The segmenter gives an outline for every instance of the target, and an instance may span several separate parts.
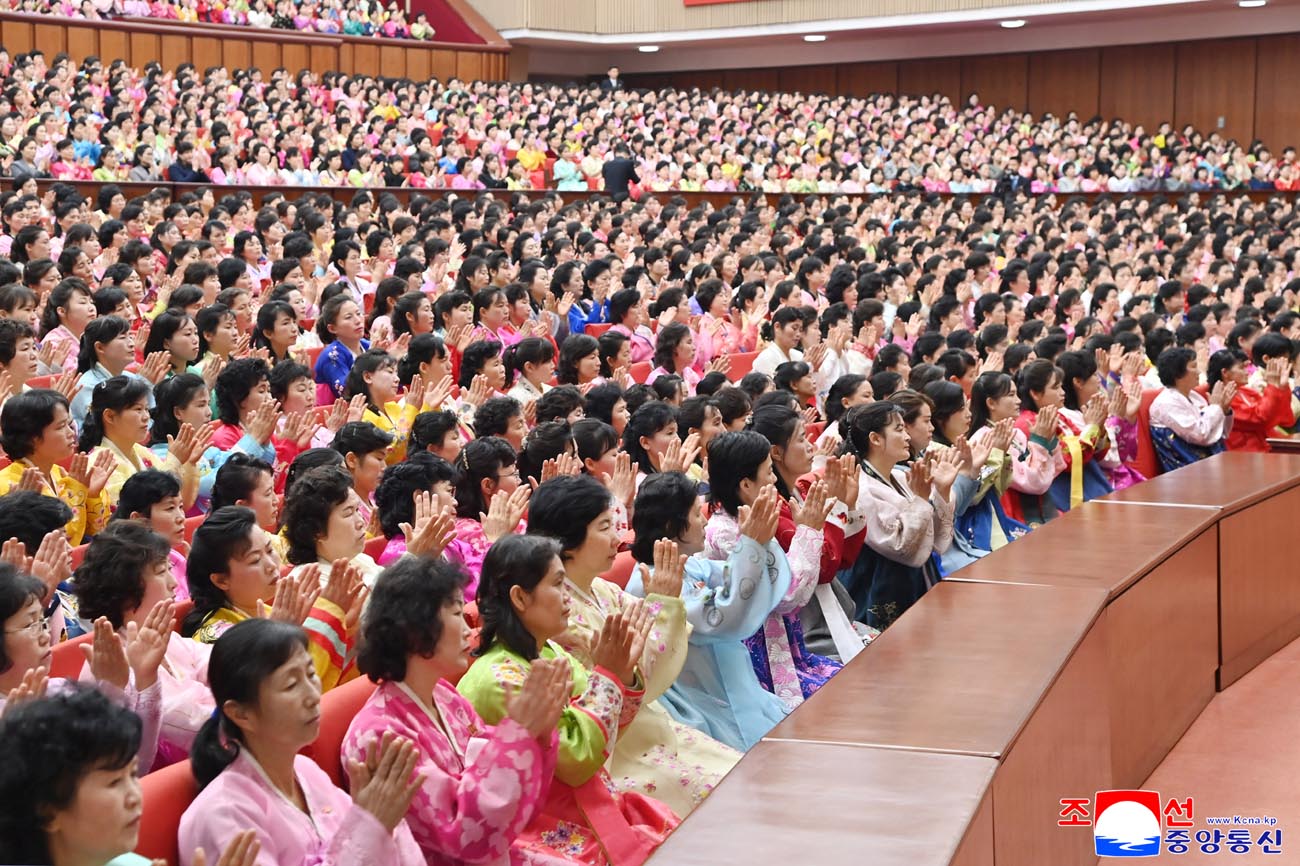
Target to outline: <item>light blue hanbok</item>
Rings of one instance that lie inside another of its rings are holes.
[[[702,731],[717,740],[742,751],[749,749],[787,714],[781,699],[761,686],[744,640],[758,631],[788,591],[792,575],[775,539],[766,550],[749,537],[743,537],[727,561],[715,561],[692,555],[687,561],[682,592],[688,620],[693,628],[689,640],[687,658],[676,681],[659,700],[675,719]],[[640,569],[634,570],[626,589],[630,594],[645,597]]]

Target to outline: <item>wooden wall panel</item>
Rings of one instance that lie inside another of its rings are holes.
[[[1181,43],[1177,46],[1174,123],[1180,127],[1188,123],[1205,132],[1219,131],[1223,135],[1248,143],[1254,130],[1256,66],[1256,40],[1252,38]],[[1219,117],[1223,118],[1223,127],[1218,126]]]
[[[482,77],[482,55],[476,52],[456,51],[456,77],[466,81],[471,81]]]
[[[444,83],[456,74],[455,57],[455,52],[439,50],[432,53],[430,60],[430,77]]]
[[[379,44],[371,44],[355,43],[353,50],[353,69],[356,74],[365,75],[380,75],[379,62]]]
[[[405,70],[405,49],[400,45],[393,45],[385,44],[380,46],[380,67],[382,74],[389,75],[396,74],[391,70]]]
[[[797,91],[805,94],[822,93],[833,93],[836,89],[836,70],[834,66],[822,65],[820,66],[804,66],[783,68],[778,71],[779,90],[788,91]]]
[[[160,36],[160,44],[159,59],[164,70],[173,72],[180,64],[193,61],[193,53],[188,36],[167,33]]]
[[[1300,34],[1259,37],[1257,41],[1257,58],[1255,104],[1255,136],[1270,145],[1276,154],[1287,145],[1300,145],[1300,100],[1296,100],[1295,85],[1300,79]]]
[[[291,76],[296,74],[301,70],[309,67],[310,61],[310,46],[306,44],[286,42],[281,44],[281,65],[286,68]]]
[[[1023,54],[978,56],[961,58],[961,90],[960,97],[964,103],[972,94],[978,94],[981,105],[996,107],[999,112],[1007,108],[1024,111],[1027,103],[1028,56]]]
[[[779,89],[779,74],[776,68],[770,69],[753,69],[725,70],[721,82],[714,81],[727,90],[747,89],[745,90],[769,91]]]
[[[32,23],[24,21],[6,21],[3,26],[3,41],[10,54],[11,59],[16,54],[30,52],[35,46],[33,27]]]
[[[129,59],[131,65],[138,68],[143,66],[151,60],[157,60],[160,56],[160,42],[159,33],[133,32],[129,34],[128,43]]]
[[[48,63],[53,59],[53,55],[66,50],[66,29],[61,23],[48,24],[38,23],[33,26],[34,47],[39,48],[44,52]]]
[[[192,61],[201,74],[207,67],[221,65],[222,57],[221,41],[217,38],[196,36],[191,41],[193,57]]]
[[[310,49],[309,62],[310,68],[318,74],[322,72],[339,69],[339,52],[337,47],[329,45],[311,45]]]
[[[856,96],[865,96],[875,93],[893,93],[898,90],[899,76],[898,63],[891,61],[844,64],[840,67],[836,90],[841,94]]]
[[[251,64],[251,44],[242,40],[224,39],[221,44],[222,56],[222,65],[231,68],[248,68]],[[263,67],[265,73],[277,63],[264,64],[259,56],[258,65]]]
[[[124,31],[112,29],[104,29],[99,32],[98,47],[99,55],[106,64],[112,61],[110,59],[127,58],[129,51],[129,45],[128,34]]]
[[[1098,113],[1100,85],[1100,50],[1091,48],[1072,51],[1030,53],[1028,66],[1027,109],[1036,114],[1050,113],[1062,117],[1073,110],[1085,121]]]
[[[939,93],[955,101],[961,99],[961,58],[910,60],[900,62],[898,69],[898,88],[900,93],[918,96]]]
[[[1117,117],[1150,127],[1163,121],[1172,121],[1174,112],[1175,46],[1171,44],[1115,46],[1102,48],[1098,112],[1107,120]]]
[[[67,32],[67,37],[66,51],[78,64],[89,56],[100,55],[98,34],[102,31],[86,27],[68,27]],[[6,26],[6,37],[9,29]]]

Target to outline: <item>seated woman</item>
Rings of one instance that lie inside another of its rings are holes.
[[[1068,472],[1070,461],[1060,434],[1059,408],[1063,402],[1063,374],[1052,362],[1044,359],[1027,362],[1017,374],[1017,387],[1020,409],[1014,424],[1019,439],[1039,445],[1052,456],[1052,480],[1042,493],[1035,492],[1039,485],[1037,477],[1027,478],[1028,484],[1022,485],[1020,477],[1014,477],[1004,501],[1008,515],[1031,528],[1056,517],[1059,513],[1049,489],[1058,476]]]
[[[84,620],[90,622],[102,617],[120,632],[132,623],[137,629],[147,627],[156,607],[175,598],[175,580],[169,565],[171,549],[166,539],[146,525],[130,520],[114,521],[113,525],[92,540],[73,580],[77,607]],[[165,609],[166,648],[157,675],[161,688],[161,723],[157,755],[151,766],[155,770],[186,758],[199,728],[212,714],[213,707],[206,679],[210,645],[187,639],[171,629],[171,609]]]
[[[136,636],[139,645],[129,658],[122,638],[105,619],[97,619],[84,675],[115,704],[133,712],[142,726],[142,734],[132,752],[143,774],[151,767],[158,744],[161,698],[157,675],[171,608],[158,605],[157,613]],[[56,694],[77,688],[69,679],[46,679],[52,656],[52,638],[42,599],[46,587],[37,579],[16,571],[9,563],[0,563],[0,620],[4,627],[3,648],[0,652],[0,718],[7,719],[7,704],[47,693]],[[18,806],[16,801],[7,806],[3,820],[7,820]],[[13,764],[5,764],[6,771],[12,770]],[[10,838],[6,832],[0,839]]]
[[[900,407],[884,400],[850,410],[840,423],[848,436],[844,444],[845,452],[854,456],[860,467],[858,510],[867,517],[865,544],[845,584],[855,602],[856,619],[882,631],[899,618],[939,579],[932,555],[942,555],[951,543],[953,516],[949,495],[959,469],[956,452],[951,450],[935,459],[926,457],[916,460],[905,472],[897,465],[911,459],[911,445]]]
[[[44,310],[41,322],[41,348],[54,353],[54,358],[67,351],[62,367],[63,371],[76,371],[78,352],[82,335],[87,325],[97,314],[91,290],[82,280],[72,277],[60,281],[44,299]]]
[[[457,463],[455,544],[447,550],[448,558],[462,567],[470,577],[465,590],[466,598],[475,598],[483,559],[492,544],[505,535],[524,530],[523,517],[526,510],[530,489],[520,478],[515,449],[503,439],[490,436],[470,441],[461,451]]]
[[[525,405],[538,399],[551,388],[550,382],[555,372],[555,347],[550,340],[537,337],[527,337],[505,349],[503,359],[508,387],[507,395]]]
[[[354,637],[347,628],[349,613],[360,594],[358,583],[342,569],[331,569],[325,588],[321,589],[318,571],[311,570],[300,579],[280,576],[280,562],[272,544],[270,534],[257,525],[255,512],[244,507],[224,507],[213,512],[195,532],[187,564],[187,579],[194,606],[181,623],[180,634],[202,643],[214,643],[234,625],[248,619],[268,616],[305,627],[317,675],[325,690],[337,684],[350,660]],[[269,607],[264,601],[269,597],[275,600]]]
[[[113,866],[148,866],[152,861],[131,853],[137,845],[142,805],[138,780],[142,765],[136,758],[144,738],[140,719],[95,690],[82,687],[12,706],[0,722],[0,796],[7,804],[0,831],[0,863],[44,863],[60,866],[91,864]],[[242,847],[234,849],[225,866],[250,866],[258,851],[239,837]]]
[[[161,459],[140,443],[146,439],[149,429],[149,413],[147,405],[150,389],[144,382],[117,375],[95,386],[90,407],[83,424],[79,444],[80,450],[89,452],[89,458],[93,463],[103,453],[108,453],[113,461],[113,469],[103,489],[103,502],[111,508],[115,507],[121,486],[132,474],[143,469],[156,468],[175,473],[181,478],[183,497],[191,504],[197,496],[199,476],[196,464],[204,449],[195,445],[203,443],[193,434],[172,440],[166,457]]]
[[[284,562],[286,549],[283,537],[278,534],[280,501],[274,486],[275,471],[273,465],[261,459],[234,451],[216,473],[211,492],[210,512],[229,506],[240,506],[252,509],[255,513],[258,526],[270,534],[277,554]]]
[[[650,401],[639,407],[628,421],[622,435],[623,449],[630,456],[637,471],[638,488],[645,478],[657,472],[670,471],[686,471],[694,462],[700,450],[698,436],[688,435],[685,440],[678,437],[677,410],[661,401]]]
[[[426,558],[407,558],[385,570],[375,584],[364,620],[358,668],[378,685],[349,726],[342,748],[343,762],[363,762],[369,748],[387,733],[411,740],[418,748],[417,772],[423,777],[405,819],[429,862],[483,863],[504,862],[522,832],[538,813],[549,788],[558,757],[557,722],[568,701],[569,671],[558,660],[535,660],[515,699],[498,725],[489,728],[451,684],[467,670],[469,630],[463,615],[463,572],[448,563]]]
[[[165,459],[171,442],[180,437],[183,426],[188,425],[197,431],[208,425],[217,426],[211,421],[209,391],[202,377],[192,373],[183,373],[162,381],[154,389],[155,400],[150,435],[150,448],[159,459]],[[202,451],[197,463],[199,477],[197,496],[186,516],[207,513],[211,507],[212,488],[220,468],[235,454],[246,454],[274,464],[277,459],[272,434],[276,420],[274,406],[265,406],[251,414],[246,425],[240,425],[245,432],[227,450],[211,445]]]
[[[217,712],[205,722],[195,741],[190,763],[201,791],[180,819],[179,836],[181,851],[202,849],[212,863],[219,852],[251,827],[262,851],[259,863],[327,863],[349,866],[372,863],[420,866],[426,861],[403,819],[419,786],[411,776],[416,759],[414,744],[402,738],[386,738],[350,769],[354,786],[351,798],[336,786],[311,758],[298,753],[320,733],[320,684],[309,651],[308,637],[300,626],[272,620],[252,619],[233,626],[213,647],[207,674]]]
[[[502,345],[494,341],[480,341],[468,344],[462,355],[458,381],[463,398],[472,401],[471,389],[483,390],[488,397],[504,395],[506,387],[506,377],[504,364],[502,358]]]
[[[618,793],[603,765],[615,750],[619,735],[641,707],[643,679],[637,673],[651,619],[647,608],[636,603],[612,617],[591,652],[591,670],[554,642],[568,627],[565,573],[556,542],[546,537],[509,535],[493,545],[484,560],[478,604],[483,623],[478,659],[456,686],[487,725],[499,724],[506,715],[507,697],[524,681],[531,663],[537,659],[557,659],[570,668],[570,701],[559,716],[559,752],[554,778],[539,812],[519,836],[518,845],[543,860],[553,857],[584,864],[614,863],[640,866],[679,821],[663,803],[638,793]]]
[[[1239,351],[1225,349],[1214,353],[1209,360],[1207,372],[1207,383],[1211,389],[1221,382],[1231,382],[1239,386],[1231,404],[1233,422],[1226,441],[1226,450],[1262,452],[1270,451],[1267,439],[1279,427],[1290,428],[1295,422],[1288,385],[1290,364],[1286,357],[1271,357],[1263,366],[1263,389],[1250,388],[1245,355]]]
[[[364,329],[364,320],[361,308],[348,294],[344,293],[329,299],[324,305],[316,322],[316,331],[325,347],[317,358],[314,371],[316,383],[328,386],[335,398],[342,397],[347,376],[356,357],[371,349],[370,341],[363,339]]]
[[[831,506],[822,490],[792,514],[795,527],[788,554],[781,549],[768,568],[792,573],[788,589],[759,631],[746,640],[761,683],[780,697],[788,710],[794,709],[839,670],[839,663],[810,653],[805,646],[799,613],[808,602],[818,584],[825,523]],[[739,509],[743,506],[752,507],[763,490],[776,490],[771,443],[757,432],[746,431],[724,434],[713,440],[709,450],[709,497],[710,515],[706,526],[704,555],[710,559],[726,561],[740,540]]]
[[[630,417],[627,401],[622,388],[617,383],[607,382],[590,389],[584,397],[584,417],[599,420],[610,425],[618,436],[622,436]]]
[[[446,532],[454,529],[456,471],[450,463],[427,452],[412,454],[406,461],[386,469],[374,495],[380,526],[388,542],[378,560],[379,566],[389,566],[407,553],[425,556],[440,556],[443,546],[432,547],[430,538],[420,538],[421,516],[428,521],[447,514]],[[462,543],[452,539],[450,545]]]
[[[77,452],[76,429],[69,412],[69,404],[64,396],[52,390],[36,389],[11,397],[0,410],[0,445],[12,462],[0,471],[0,495],[8,493],[22,483],[27,473],[33,473],[33,488],[46,495],[60,499],[72,509],[72,517],[65,527],[70,545],[79,545],[86,536],[99,532],[107,523],[112,509],[104,495],[104,489],[115,468],[114,456],[103,450],[92,462],[88,455]],[[62,465],[70,460],[67,470]]]
[[[657,336],[655,352],[652,361],[654,367],[646,379],[646,384],[651,384],[660,376],[669,374],[681,376],[685,384],[688,396],[693,396],[702,374],[695,368],[696,352],[693,333],[687,325],[675,322],[660,329]]]
[[[210,363],[226,362],[232,359],[240,341],[236,313],[224,304],[214,303],[202,308],[196,316],[195,321],[199,336],[199,359],[197,363],[201,368]]]
[[[802,415],[789,406],[769,402],[755,409],[748,429],[764,437],[770,445],[774,483],[779,496],[780,514],[776,539],[789,557],[799,530],[793,507],[829,510],[823,530],[817,584],[812,597],[798,615],[806,646],[834,661],[849,662],[874,635],[866,626],[853,623],[854,604],[843,584],[835,579],[837,574],[852,565],[862,547],[865,517],[856,511],[858,496],[858,471],[849,455],[826,462],[824,484],[800,486],[799,479],[811,477],[814,467],[814,453]]]
[[[578,332],[568,336],[561,345],[556,370],[557,383],[581,387],[588,384],[599,385],[602,381],[600,375],[601,368],[600,345],[596,338]]]
[[[1165,349],[1157,359],[1156,366],[1163,389],[1152,402],[1149,415],[1152,440],[1162,471],[1169,472],[1223,451],[1233,423],[1232,403],[1237,391],[1237,383],[1221,379],[1212,389],[1208,400],[1195,390],[1199,380],[1199,366],[1194,349],[1183,347]]]
[[[92,321],[86,327],[77,359],[78,391],[71,399],[70,410],[74,419],[83,419],[89,406],[94,386],[112,377],[122,375],[142,382],[151,389],[166,373],[163,355],[141,366],[141,373],[127,372],[127,367],[135,359],[134,340],[128,320],[114,316],[106,316]],[[152,393],[148,405],[153,406]]]
[[[295,349],[301,334],[297,321],[297,315],[292,305],[286,301],[271,301],[264,304],[258,309],[256,327],[252,343],[255,348],[266,348],[272,365],[292,360],[291,352]]]
[[[405,459],[411,426],[419,412],[436,408],[442,402],[430,389],[420,388],[420,393],[408,393],[404,401],[398,402],[398,363],[392,356],[380,351],[369,351],[356,359],[348,375],[344,390],[344,399],[351,400],[359,396],[364,399],[366,408],[362,420],[371,424],[392,438],[385,459],[390,466]],[[434,401],[434,405],[423,405],[427,395]]]
[[[646,689],[641,708],[621,735],[607,766],[617,789],[654,795],[680,815],[688,814],[741,757],[733,750],[671,719],[665,710],[653,702],[675,682],[687,654],[688,625],[681,597],[680,575],[668,569],[645,580],[646,599],[656,613],[638,667]],[[570,599],[567,630],[554,639],[589,670],[594,666],[590,653],[605,623],[637,599],[599,576],[611,568],[619,546],[610,490],[588,475],[555,478],[540,485],[531,497],[528,533],[556,538],[565,570],[565,587]]]
[[[359,508],[368,539],[379,534],[375,524],[373,498],[386,464],[386,458],[393,444],[392,436],[369,421],[347,422],[339,430],[330,447],[344,457],[344,466],[351,475],[352,485],[359,500]]]
[[[1055,362],[1062,375],[1062,403],[1059,407],[1059,423],[1064,455],[1070,468],[1070,475],[1060,474],[1053,483],[1051,494],[1059,511],[1064,512],[1084,502],[1113,492],[1109,472],[1122,465],[1118,448],[1112,447],[1108,422],[1111,400],[1104,390],[1098,377],[1095,356],[1084,351],[1067,351],[1058,355]],[[1117,430],[1121,420],[1132,425],[1132,419],[1115,418],[1113,423]]]
[[[1055,460],[1043,442],[1035,436],[1027,437],[1013,425],[1019,414],[1020,400],[1011,377],[998,371],[979,374],[972,386],[969,403],[970,411],[967,439],[972,455],[970,463],[963,463],[962,472],[955,484],[954,544],[960,538],[974,549],[992,552],[1029,531],[1028,527],[1008,515],[1001,501],[1014,484],[1021,490],[1035,489],[1045,493],[1055,475]]]
[[[659,701],[677,721],[690,725],[732,748],[744,751],[756,744],[787,712],[782,700],[761,685],[744,641],[760,629],[790,588],[790,571],[779,571],[768,580],[764,567],[774,547],[779,512],[774,494],[762,496],[743,513],[739,540],[727,561],[714,561],[701,556],[705,546],[705,524],[696,483],[677,471],[651,476],[638,492],[632,522],[635,537],[632,552],[642,566],[634,570],[627,585],[628,593],[645,597],[647,578],[664,570],[676,577],[682,567],[681,594],[691,628],[686,659],[679,675]],[[678,552],[686,557],[683,567]]]
[[[354,569],[367,586],[371,585],[381,569],[364,550],[366,539],[366,524],[360,498],[347,471],[338,467],[319,467],[301,475],[286,494],[282,514],[283,534],[287,543],[287,560],[296,567],[289,574],[295,578],[319,572],[319,578],[335,563],[342,561]]]
[[[931,421],[933,432],[925,453],[940,454],[950,449],[956,449],[961,462],[961,469],[954,483],[953,491],[954,527],[970,508],[977,490],[975,481],[988,458],[986,447],[971,448],[965,438],[970,426],[971,413],[968,402],[960,384],[949,380],[936,380],[926,384],[922,392],[931,404]],[[940,559],[940,573],[945,576],[987,555],[991,550],[977,546],[954,530],[953,543]],[[1004,424],[1002,430],[1006,431],[1009,425]]]
[[[188,594],[185,570],[185,556],[188,551],[188,544],[185,538],[186,517],[178,478],[170,473],[151,469],[136,473],[123,484],[118,504],[109,526],[125,521],[135,521],[149,527],[166,541],[169,547],[168,560],[175,586],[174,596],[177,601],[188,600]]]
[[[168,372],[171,376],[188,372],[198,374],[204,372],[196,366],[199,356],[199,334],[195,320],[182,310],[168,309],[153,320],[144,349],[145,356],[166,351],[169,362]]]

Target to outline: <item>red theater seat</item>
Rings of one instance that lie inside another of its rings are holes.
[[[359,677],[325,693],[321,699],[321,724],[317,739],[302,752],[311,758],[341,787],[347,787],[340,752],[343,739],[351,722],[374,690],[374,684],[367,677]]]
[[[651,362],[638,362],[630,365],[629,372],[633,380],[637,383],[644,383],[648,377],[652,369]]]
[[[625,588],[636,566],[635,559],[630,551],[623,551],[618,553],[610,570],[601,576],[605,580],[616,584],[621,588]]]
[[[753,364],[758,354],[757,352],[751,352],[749,353],[739,353],[730,355],[730,364],[727,374],[728,378],[734,382],[738,381],[745,375],[752,371]]]
[[[180,864],[177,837],[179,822],[183,814],[198,793],[198,788],[188,761],[183,761],[141,777],[141,795],[143,799],[143,809],[136,853],[150,860],[163,859],[173,866]]]
[[[1137,424],[1137,453],[1135,458],[1132,462],[1132,466],[1146,478],[1152,478],[1159,475],[1161,471],[1150,434],[1150,423],[1149,416],[1151,404],[1162,389],[1145,389],[1142,395]]]

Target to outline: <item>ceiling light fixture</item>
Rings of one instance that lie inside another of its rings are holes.
[[[827,37],[826,35],[818,34],[811,34],[803,36],[803,41],[811,43],[818,43],[826,41]]]
[[[1023,19],[1010,19],[1000,21],[1000,26],[1005,29],[1016,29],[1024,27],[1027,22]]]
[[[1265,7],[1267,0],[1239,0],[1238,5],[1242,8],[1256,8]]]
[[[661,49],[658,45],[641,45],[638,49],[640,53],[645,53],[649,54],[656,53]]]

